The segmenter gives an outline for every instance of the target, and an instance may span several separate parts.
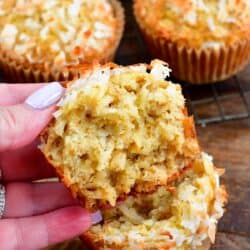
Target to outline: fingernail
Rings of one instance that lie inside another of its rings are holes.
[[[57,82],[53,82],[41,88],[29,96],[25,101],[25,103],[35,109],[43,109],[47,108],[52,105],[59,101],[59,100],[62,96],[64,92],[64,88]]]
[[[92,225],[93,225],[97,224],[103,220],[102,215],[100,211],[98,211],[96,212],[91,214],[92,221]]]

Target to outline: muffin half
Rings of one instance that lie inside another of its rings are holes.
[[[184,177],[167,187],[159,187],[157,191],[152,194],[138,195],[138,197],[130,197],[120,205],[117,208],[102,210],[104,218],[102,223],[93,227],[87,232],[82,235],[84,241],[89,243],[95,249],[116,250],[131,250],[135,249],[140,250],[166,250],[209,249],[209,242],[214,243],[217,223],[225,211],[223,208],[227,196],[224,187],[219,185],[219,176],[223,171],[214,167],[211,157],[203,153],[192,163],[192,168],[186,173]]]
[[[22,82],[37,82],[72,79],[75,74],[74,70],[69,66],[81,63],[89,63],[94,61],[107,62],[112,60],[121,38],[123,32],[124,20],[124,14],[120,3],[115,0],[56,0],[52,1],[48,0],[43,1],[37,0],[12,1],[4,0],[0,2],[0,58],[1,68],[11,81]]]
[[[168,185],[186,172],[191,166],[193,161],[200,152],[196,137],[192,118],[187,116],[184,99],[180,86],[165,80],[170,70],[163,61],[153,60],[150,65],[141,64],[124,67],[113,64],[102,65],[94,65],[83,70],[79,79],[68,83],[64,97],[59,103],[58,111],[54,114],[55,118],[43,133],[41,148],[47,159],[52,164],[63,181],[83,203],[85,207],[93,210],[108,205],[114,206],[118,200],[124,199],[130,194],[134,195],[138,193],[152,193],[160,186]]]
[[[249,62],[250,56],[250,5],[248,0],[218,1],[214,0],[196,1],[185,0],[181,1],[169,0],[134,0],[134,10],[135,16],[144,36],[147,46],[152,56],[159,58],[168,62],[173,71],[173,76],[180,80],[196,84],[209,83],[226,79],[239,71]]]

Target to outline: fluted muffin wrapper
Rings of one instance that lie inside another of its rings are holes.
[[[248,63],[250,59],[250,39],[248,38],[232,45],[225,45],[218,48],[189,48],[178,44],[178,42],[173,42],[163,37],[159,37],[148,29],[135,11],[135,15],[149,52],[152,57],[161,59],[167,62],[172,70],[172,74],[176,79],[194,84],[200,84],[217,82],[229,78],[243,69]]]
[[[78,75],[77,64],[67,66],[63,66],[62,68],[53,69],[52,65],[48,62],[40,63],[30,63],[26,58],[25,60],[22,56],[18,57],[13,51],[3,49],[0,45],[0,66],[6,78],[10,82],[41,82],[64,81],[71,80]],[[123,34],[125,21],[124,12],[120,2],[117,0],[109,0],[113,7],[114,11],[117,21],[117,26],[115,30],[115,37],[114,41],[111,41],[110,46],[101,53],[99,57],[93,58],[93,61],[97,61],[101,63],[105,63],[113,61],[118,47]]]

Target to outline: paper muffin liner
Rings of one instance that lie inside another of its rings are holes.
[[[40,63],[31,63],[24,59],[15,55],[14,51],[7,51],[0,47],[0,66],[6,78],[10,82],[42,82],[63,81],[72,80],[78,73],[77,67],[73,67],[77,64],[74,64],[72,68],[71,65],[60,68],[53,70],[51,66],[48,62]],[[117,20],[117,26],[115,30],[115,38],[105,50],[99,57],[93,58],[93,61],[97,61],[101,63],[105,63],[113,61],[123,33],[125,23],[124,10],[121,4],[118,0],[109,0],[114,9],[114,13]]]
[[[175,42],[170,41],[162,37],[159,37],[148,29],[136,12],[136,8],[134,8],[134,13],[140,28],[150,55],[154,58],[158,58],[167,62],[172,70],[172,74],[176,79],[194,84],[201,84],[217,82],[227,79],[243,69],[246,66],[250,59],[250,39],[248,38],[232,45],[225,45],[218,48],[202,48],[198,49],[186,47]]]

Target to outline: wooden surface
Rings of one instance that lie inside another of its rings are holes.
[[[229,249],[236,250],[240,249],[245,250],[250,249],[250,119],[247,120],[233,121],[217,124],[210,124],[203,128],[201,127],[197,127],[200,142],[204,150],[213,155],[215,162],[218,167],[222,167],[226,169],[226,174],[222,177],[222,181],[226,186],[229,195],[229,202],[227,206],[227,210],[224,216],[219,223],[218,233],[216,238],[216,242],[212,249],[217,250]]]

